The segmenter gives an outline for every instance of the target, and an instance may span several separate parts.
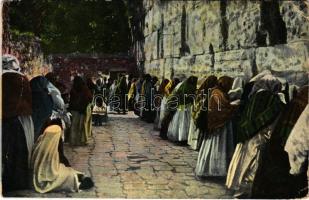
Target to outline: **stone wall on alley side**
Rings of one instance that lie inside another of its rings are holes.
[[[161,77],[167,77],[196,75],[200,77],[210,73],[220,75],[225,74],[233,76],[243,75],[248,79],[265,68],[281,74],[287,73],[291,79],[296,79],[290,82],[296,82],[308,76],[309,66],[309,4],[305,1],[263,1],[249,0],[181,1],[155,0],[143,0],[143,7],[143,39],[135,41],[140,47],[137,57],[137,62],[144,64],[144,72]]]

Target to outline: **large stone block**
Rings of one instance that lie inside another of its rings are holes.
[[[174,57],[178,57],[180,56],[181,38],[180,26],[181,22],[181,17],[179,16],[178,18],[174,18],[173,20],[169,22],[164,26],[163,33],[163,42],[164,54],[164,58]]]
[[[303,71],[308,70],[309,54],[309,42],[308,41],[304,42],[297,42],[289,44],[279,45],[272,47],[263,47],[257,48],[256,57],[256,63],[258,71],[263,71],[261,70],[269,69],[277,71],[287,71],[285,70]]]
[[[187,43],[190,49],[190,53],[194,55],[203,54],[204,52],[203,46],[205,33],[201,31],[205,25],[202,20],[202,16],[206,13],[203,4],[198,4],[192,5],[196,2],[192,2],[187,8],[187,32],[188,30],[187,37]]]
[[[227,49],[232,50],[236,49],[256,47],[257,46],[256,42],[257,34],[259,28],[259,24],[261,19],[260,12],[260,1],[243,1],[237,0],[235,1],[228,1],[226,9],[226,17],[228,28]]]
[[[285,23],[287,30],[287,42],[289,42],[301,39],[309,39],[309,7],[308,9],[309,4],[304,1],[281,1],[280,9],[282,17]]]
[[[221,32],[221,26],[220,5],[220,1],[210,1],[208,2],[204,1],[202,6],[200,9],[200,15],[202,23],[201,29],[195,34],[203,34],[203,40],[202,45],[205,53],[209,53],[211,48],[209,47],[212,46],[214,52],[216,52],[221,51],[220,47],[222,46],[223,38]]]
[[[213,70],[214,70],[212,65],[213,63],[212,58],[213,60],[213,55],[209,54],[203,54],[205,55],[201,55],[195,56],[195,61],[191,67],[190,69],[190,73],[193,75],[200,77],[202,77],[213,72]]]
[[[221,75],[228,75],[233,77],[236,76],[245,76],[246,80],[248,80],[254,73],[255,68],[254,63],[255,49],[253,48],[251,49],[233,50],[224,52],[220,52],[215,54],[215,63],[214,67],[216,74]]]

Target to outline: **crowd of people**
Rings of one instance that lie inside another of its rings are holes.
[[[83,173],[72,168],[64,153],[64,142],[68,142],[71,146],[82,145],[86,145],[91,135],[92,122],[91,115],[92,92],[82,78],[77,76],[74,79],[72,88],[70,94],[70,98],[65,97],[61,92],[63,85],[57,81],[55,74],[52,71],[45,75],[39,74],[34,76],[29,79],[26,75],[22,73],[18,60],[13,55],[2,55],[2,64],[2,112],[2,191],[4,196],[8,195],[11,191],[25,189],[34,189],[36,192],[43,193],[54,191],[69,191],[74,192],[91,188],[94,186],[92,179]]]
[[[199,151],[195,169],[196,179],[207,179],[211,177],[226,177],[226,187],[234,192],[234,197],[241,198],[294,198],[306,196],[308,192],[308,180],[306,175],[308,164],[308,133],[309,127],[308,85],[290,85],[267,70],[260,73],[247,82],[241,76],[235,77],[210,75],[200,79],[194,76],[170,79],[164,79],[160,82],[157,77],[147,74],[139,78],[120,76],[115,80],[103,78],[94,79],[75,76],[72,80],[72,86],[69,94],[65,94],[63,87],[52,72],[34,77],[30,80],[20,71],[19,62],[14,56],[6,55],[3,58],[3,67],[2,78],[3,82],[2,145],[2,182],[4,194],[13,190],[31,188],[40,193],[63,190],[70,191],[77,191],[93,187],[93,181],[83,173],[73,169],[64,154],[63,146],[66,142],[73,146],[82,146],[87,144],[92,134],[92,122],[96,126],[102,125],[104,113],[107,114],[107,106],[112,111],[124,114],[131,110],[147,123],[154,123],[154,129],[158,130],[162,139],[181,144],[187,144],[191,150]]]
[[[195,169],[197,179],[207,179],[211,177],[226,177],[226,187],[234,192],[234,198],[295,198],[307,196],[308,190],[309,175],[308,164],[308,156],[309,144],[308,140],[309,112],[308,99],[309,85],[289,85],[288,81],[275,76],[271,71],[267,70],[257,75],[247,82],[241,76],[233,78],[228,76],[215,77],[213,74],[199,80],[194,75],[187,78],[170,80],[164,79],[159,83],[158,79],[147,74],[138,80],[133,79],[128,96],[129,106],[142,120],[154,123],[154,128],[160,131],[160,137],[181,144],[187,144],[191,149],[199,152]]]

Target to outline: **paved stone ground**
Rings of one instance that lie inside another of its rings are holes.
[[[13,196],[24,197],[75,197],[94,198],[98,197],[103,198],[231,198],[231,194],[224,188],[224,179],[215,179],[200,181],[196,180],[194,174],[194,169],[196,162],[198,152],[190,150],[187,146],[183,146],[160,139],[158,132],[153,130],[153,124],[148,124],[135,117],[132,112],[127,115],[119,115],[109,114],[109,121],[105,126],[99,127],[95,127],[93,131],[93,137],[88,146],[71,148],[67,145],[65,146],[66,154],[71,163],[74,168],[83,172],[92,177],[95,183],[95,187],[88,191],[82,191],[78,193],[57,193],[39,194],[32,191],[19,191],[12,194]]]

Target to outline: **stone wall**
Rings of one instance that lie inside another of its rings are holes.
[[[220,74],[227,74],[232,76],[243,75],[248,78],[265,69],[269,69],[278,72],[282,71],[300,74],[302,78],[308,76],[309,66],[309,19],[308,6],[305,1],[276,1],[236,0],[230,1],[226,0],[182,1],[154,0],[144,0],[143,5],[145,14],[144,21],[144,29],[143,50],[144,56],[140,56],[138,62],[143,62],[145,73],[169,78],[173,76],[194,74],[201,77],[209,73]]]

